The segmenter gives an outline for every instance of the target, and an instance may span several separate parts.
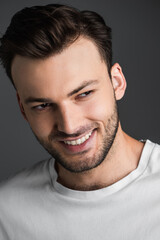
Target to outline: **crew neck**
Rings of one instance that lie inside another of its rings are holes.
[[[50,176],[51,174],[52,185],[55,191],[62,195],[66,197],[74,198],[84,200],[88,200],[100,198],[110,195],[126,187],[143,174],[148,165],[155,143],[154,143],[147,139],[148,140],[141,140],[139,141],[145,142],[137,168],[131,172],[126,176],[113,184],[107,187],[101,189],[88,191],[83,191],[73,190],[66,187],[57,182],[57,178],[58,176],[56,171],[54,167],[55,162],[55,158],[51,158],[49,168]]]

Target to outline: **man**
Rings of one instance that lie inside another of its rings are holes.
[[[160,179],[159,175],[160,167],[160,146],[149,141],[137,141],[129,136],[122,130],[118,114],[117,101],[123,97],[126,87],[126,82],[119,63],[112,65],[111,30],[100,16],[94,12],[86,11],[81,12],[71,7],[55,4],[26,8],[16,14],[13,18],[10,25],[1,40],[0,54],[2,63],[16,90],[19,104],[22,114],[27,121],[40,144],[51,154],[52,158],[41,162],[31,168],[24,171],[0,185],[0,239],[4,240],[13,239],[19,240],[82,239],[159,239],[160,235],[159,221],[160,217],[160,193],[159,189]]]

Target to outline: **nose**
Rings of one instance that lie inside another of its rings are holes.
[[[82,115],[80,118],[80,111],[76,109],[76,107],[69,105],[64,105],[59,108],[58,113],[56,117],[56,121],[55,126],[56,124],[56,128],[58,131],[65,132],[67,134],[72,134],[76,133],[79,128],[81,125],[80,119],[82,119]]]

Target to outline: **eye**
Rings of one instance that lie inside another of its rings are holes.
[[[93,91],[91,90],[89,91],[87,91],[83,93],[78,95],[77,97],[80,98],[84,98],[91,94]]]
[[[51,104],[49,103],[44,103],[40,105],[38,105],[33,107],[33,109],[39,110],[43,110],[51,106]]]

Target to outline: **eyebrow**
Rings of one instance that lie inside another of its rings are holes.
[[[35,102],[42,102],[47,103],[45,102],[49,103],[53,101],[52,100],[48,98],[39,98],[31,97],[27,97],[29,98],[25,99],[25,104],[27,104]]]
[[[77,93],[84,88],[90,85],[96,84],[100,81],[96,80],[91,80],[87,81],[84,81],[80,86],[73,90],[69,93],[68,92],[67,97],[69,97]],[[44,103],[48,102],[46,103],[54,102],[49,98],[38,98],[30,96],[30,98],[29,96],[26,100],[25,98],[25,104],[27,104],[35,102],[46,102]]]
[[[84,88],[88,86],[93,84],[97,84],[98,82],[98,80],[91,80],[87,81],[84,81],[80,86],[73,90],[69,93],[66,95],[69,97],[75,94]]]

